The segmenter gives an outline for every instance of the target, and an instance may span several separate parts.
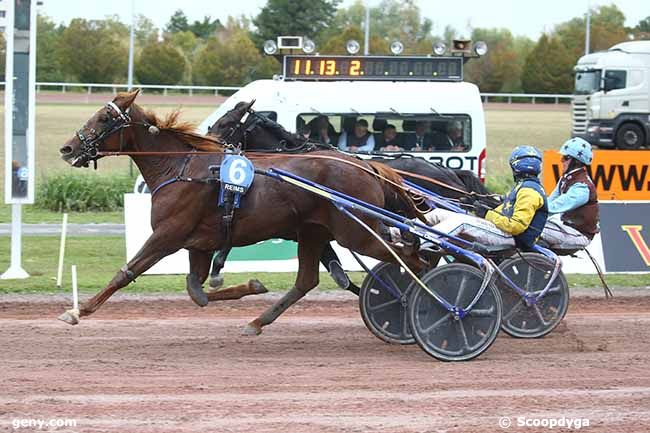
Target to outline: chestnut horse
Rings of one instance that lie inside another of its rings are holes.
[[[128,284],[164,257],[184,248],[189,251],[190,273],[187,277],[187,290],[194,301],[201,304],[203,294],[202,285],[209,273],[212,254],[223,247],[222,216],[224,211],[218,205],[219,185],[202,181],[208,177],[210,165],[219,165],[224,155],[223,142],[193,132],[191,125],[178,123],[178,112],[162,120],[133,103],[138,91],[119,95],[93,115],[87,122],[60,150],[62,158],[74,167],[87,166],[110,153],[130,155],[152,191],[151,223],[153,232],[141,249],[114,277],[103,290],[81,305],[79,310],[68,310],[58,318],[69,324],[77,324],[80,317],[90,316],[115,292]],[[294,286],[278,301],[244,328],[244,334],[255,335],[319,283],[318,263],[324,248],[333,239],[344,247],[382,261],[394,261],[392,255],[369,233],[355,226],[329,202],[311,193],[267,176],[256,174],[251,189],[243,196],[232,231],[232,245],[237,246],[251,245],[274,237],[297,241],[299,268]],[[314,152],[315,158],[255,158],[256,170],[280,168],[377,206],[384,207],[387,197],[400,196],[409,207],[412,218],[418,213],[407,194],[391,183],[401,183],[401,178],[389,168],[348,158],[336,152]],[[207,293],[207,301],[234,299],[267,291],[259,281],[253,279],[247,283]],[[397,251],[415,271],[422,269],[424,264],[414,251]],[[362,214],[357,215],[376,232],[380,222]],[[359,163],[378,172],[383,178],[358,168]]]

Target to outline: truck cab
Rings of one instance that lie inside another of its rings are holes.
[[[575,68],[575,88],[572,109],[572,136],[582,137],[594,145],[603,148],[638,149],[650,145],[650,41],[632,41],[618,44],[606,51],[589,54],[580,58]]]
[[[403,56],[284,56],[283,73],[270,80],[258,80],[247,85],[234,94],[200,124],[199,130],[203,133],[218,119],[239,102],[255,100],[254,109],[276,121],[288,130],[363,156],[374,152],[405,153],[432,161],[453,169],[471,170],[485,179],[486,138],[483,106],[477,86],[462,80],[463,57]]]

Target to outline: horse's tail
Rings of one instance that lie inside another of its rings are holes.
[[[389,210],[403,214],[410,218],[418,218],[425,222],[421,213],[417,208],[413,199],[405,189],[400,187],[404,182],[403,178],[391,168],[381,162],[373,161],[366,161],[377,174],[380,179],[386,202],[385,207]]]

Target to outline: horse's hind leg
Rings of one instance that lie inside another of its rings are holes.
[[[270,324],[276,320],[279,316],[291,306],[303,297],[312,289],[318,285],[319,279],[319,259],[327,242],[328,235],[317,227],[310,229],[305,229],[303,233],[308,233],[303,236],[298,236],[298,250],[299,270],[294,287],[286,293],[283,297],[270,307],[261,315],[246,326],[243,331],[243,335],[259,335],[262,331],[262,327]]]
[[[186,280],[187,284],[186,288],[189,296],[194,302],[196,304],[202,307],[207,305],[209,301],[207,296],[202,287],[203,282],[205,281],[208,275],[210,267],[210,261],[211,253],[209,252],[191,249],[189,251],[190,272],[187,276]]]
[[[268,291],[264,285],[258,279],[250,279],[247,283],[229,287],[224,289],[214,290],[207,293],[208,300],[211,301],[232,300],[239,299],[246,296],[267,293]]]
[[[207,278],[210,271],[212,253],[198,250],[190,250],[190,273],[187,277],[187,290],[190,297],[196,304],[202,307],[213,301],[239,299],[248,295],[267,293],[267,289],[258,280],[252,279],[247,283],[205,293],[203,290],[202,285]]]
[[[347,290],[357,295],[359,295],[360,288],[353,283],[351,281],[341,266],[339,258],[329,243],[327,243],[324,247],[323,253],[320,259],[321,262],[330,274],[330,275],[337,285],[342,289]]]

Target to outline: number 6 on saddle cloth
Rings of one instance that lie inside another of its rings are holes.
[[[221,185],[219,197],[219,206],[223,206],[227,191],[233,193],[234,199],[234,207],[239,209],[241,196],[245,194],[252,184],[254,179],[254,166],[245,156],[241,155],[228,154],[224,158],[220,167],[220,183]]]

